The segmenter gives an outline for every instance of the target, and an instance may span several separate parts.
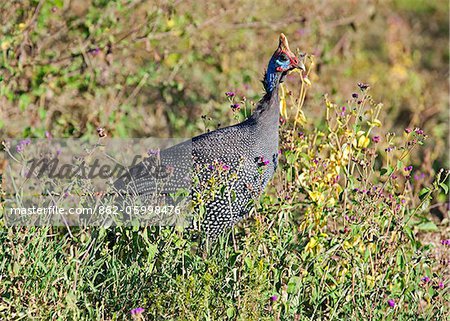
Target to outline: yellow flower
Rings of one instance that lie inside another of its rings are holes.
[[[373,288],[375,285],[375,279],[374,277],[370,275],[366,275],[366,284],[369,288]]]
[[[373,120],[372,122],[370,121],[367,122],[369,126],[374,127],[381,127],[382,125],[381,121],[377,119]]]
[[[361,135],[357,141],[356,138],[353,142],[353,145],[354,147],[359,149],[368,147],[370,140],[367,136],[363,135],[362,136]]]
[[[307,244],[305,248],[305,251],[308,252],[312,251],[312,248],[313,250],[316,246],[318,242],[317,239],[318,238],[312,237]]]
[[[174,27],[175,23],[176,22],[172,19],[167,19],[166,21],[166,25],[168,29],[172,29],[170,28]]]
[[[346,239],[343,244],[343,248],[346,250],[347,250],[353,247]]]

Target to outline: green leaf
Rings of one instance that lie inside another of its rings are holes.
[[[296,154],[291,152],[287,152],[285,156],[286,158],[286,160],[289,165],[293,165],[296,161],[297,160],[297,156]]]
[[[294,294],[298,293],[300,289],[301,279],[301,278],[297,276],[294,276],[290,278],[290,279],[287,286],[287,293],[290,294]]]
[[[430,222],[425,222],[418,225],[417,226],[418,229],[422,231],[426,231],[433,232],[431,231],[436,231],[440,230],[438,228],[433,222],[429,221]]]
[[[419,199],[422,200],[429,195],[430,192],[430,188],[426,187],[422,189],[419,193]]]
[[[385,175],[389,176],[393,173],[394,169],[392,166],[388,166],[387,168],[383,167],[380,171],[380,173],[382,176]]]
[[[443,189],[445,194],[448,194],[449,190],[449,186],[446,184],[442,182],[442,183],[439,184],[439,186]]]
[[[244,261],[247,267],[247,268],[252,269],[253,267],[253,262],[251,258],[247,257],[243,259],[245,260]]]
[[[401,270],[404,270],[405,266],[405,261],[403,255],[404,254],[400,251],[398,252],[397,253],[397,266],[400,267]]]
[[[31,100],[30,96],[26,94],[21,94],[19,100],[19,107],[20,111],[24,111],[29,105],[31,101]]]
[[[234,307],[229,307],[226,312],[226,313],[229,318],[233,318],[235,314],[235,310]]]

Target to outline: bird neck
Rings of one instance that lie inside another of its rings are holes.
[[[278,87],[280,83],[281,73],[276,70],[276,66],[274,62],[272,60],[274,59],[271,59],[267,68],[267,70],[264,77],[263,84],[266,91],[266,93],[271,93],[275,91],[278,91]]]
[[[279,100],[278,89],[279,85],[278,83],[272,91],[266,93],[259,103],[252,117],[254,119],[258,122],[269,124],[274,124],[274,123],[278,125],[280,115],[279,106],[280,105]]]

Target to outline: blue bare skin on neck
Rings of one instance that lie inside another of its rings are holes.
[[[279,59],[279,55],[273,55],[268,65],[264,80],[264,87],[267,93],[272,93],[273,91],[277,86],[279,79],[280,75],[281,77],[282,72],[276,70],[279,67],[283,68],[283,70],[288,69],[290,62],[289,60],[288,60],[284,62]]]

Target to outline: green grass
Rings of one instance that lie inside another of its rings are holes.
[[[171,228],[116,228],[6,227],[0,210],[0,319],[5,320],[332,320],[444,320],[449,317],[449,247],[440,242],[450,236],[448,205],[448,85],[448,6],[443,2],[414,1],[413,7],[402,1],[344,7],[340,1],[331,1],[325,6],[318,3],[285,3],[274,7],[272,1],[250,3],[221,1],[202,6],[191,1],[155,6],[149,2],[111,1],[25,1],[8,7],[0,4],[0,18],[4,23],[0,30],[0,132],[3,138],[43,138],[47,130],[55,137],[96,137],[96,127],[104,127],[110,137],[188,137],[241,120],[261,96],[260,80],[264,65],[274,50],[278,32],[284,31],[292,47],[308,52],[308,81],[301,82],[298,75],[289,76],[282,97],[287,106],[283,113],[286,123],[280,127],[280,165],[273,181],[260,200],[252,216],[208,248],[191,240],[190,234]],[[233,101],[246,107],[233,114],[224,93],[231,90],[238,94]],[[371,90],[359,90],[356,82],[369,82]],[[131,309],[143,307],[144,313],[132,316]],[[2,174],[6,163],[0,159]]]

